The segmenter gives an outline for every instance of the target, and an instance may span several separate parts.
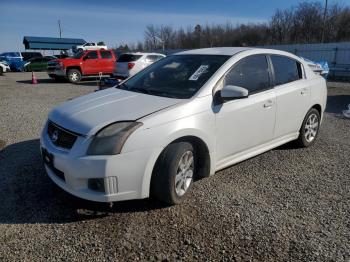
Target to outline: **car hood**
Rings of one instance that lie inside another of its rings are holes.
[[[62,127],[77,133],[88,136],[93,135],[103,127],[114,122],[135,120],[179,103],[183,100],[170,98],[162,97],[127,91],[115,88],[110,88],[105,90],[92,93],[63,103],[52,110],[49,115],[49,119],[58,125]]]
[[[81,60],[79,59],[68,57],[66,58],[62,58],[50,60],[51,63],[51,61],[58,62],[66,63],[73,62],[78,62]]]

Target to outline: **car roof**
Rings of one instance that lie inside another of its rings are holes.
[[[124,54],[139,55],[157,55],[166,56],[163,54],[159,53],[145,52],[127,52],[129,53],[124,53]]]
[[[238,53],[248,51],[253,54],[267,54],[282,55],[287,56],[291,58],[293,58],[299,61],[301,60],[300,58],[293,54],[285,51],[273,49],[260,48],[240,47],[218,47],[214,48],[206,48],[189,50],[173,54],[176,55],[188,55],[192,54],[199,55],[224,55],[233,56]]]
[[[198,54],[205,55],[227,55],[231,56],[243,51],[255,49],[257,49],[258,48],[240,47],[216,47],[214,48],[205,48],[189,50],[180,52],[175,54],[176,55]]]

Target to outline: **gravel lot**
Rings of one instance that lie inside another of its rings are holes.
[[[65,100],[91,92],[96,88],[96,82],[88,81],[76,86],[65,83],[54,83],[43,73],[38,73],[39,85],[30,85],[30,73],[9,73],[0,78],[0,149],[0,203],[0,261],[22,260],[29,261],[64,260],[71,261],[180,260],[293,261],[350,261],[350,119],[343,118],[340,113],[350,102],[350,84],[338,83],[329,83],[329,101],[318,143],[309,149],[298,149],[286,145],[221,171],[214,176],[196,182],[188,200],[182,205],[167,207],[154,200],[140,200],[115,203],[112,208],[108,205],[81,200],[69,195],[53,184],[44,172],[39,151],[39,133],[51,107]]]

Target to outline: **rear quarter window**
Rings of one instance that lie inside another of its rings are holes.
[[[303,78],[302,75],[301,64],[297,61],[293,59],[291,59],[287,57],[275,55],[271,55],[271,60],[273,65],[274,71],[275,81],[275,85],[281,85],[295,81]]]

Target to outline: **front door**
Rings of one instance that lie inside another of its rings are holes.
[[[245,88],[249,91],[249,96],[245,98],[228,101],[214,107],[216,114],[217,159],[218,163],[225,162],[235,155],[246,150],[259,146],[272,140],[274,132],[276,108],[276,97],[270,80],[271,76],[266,56],[264,55],[254,55],[242,59],[228,72],[223,81],[222,86],[227,85],[239,86]]]
[[[99,66],[99,62],[98,55],[97,51],[90,51],[84,56],[83,61],[84,59],[83,66],[83,74],[85,75],[98,74],[100,70]]]

